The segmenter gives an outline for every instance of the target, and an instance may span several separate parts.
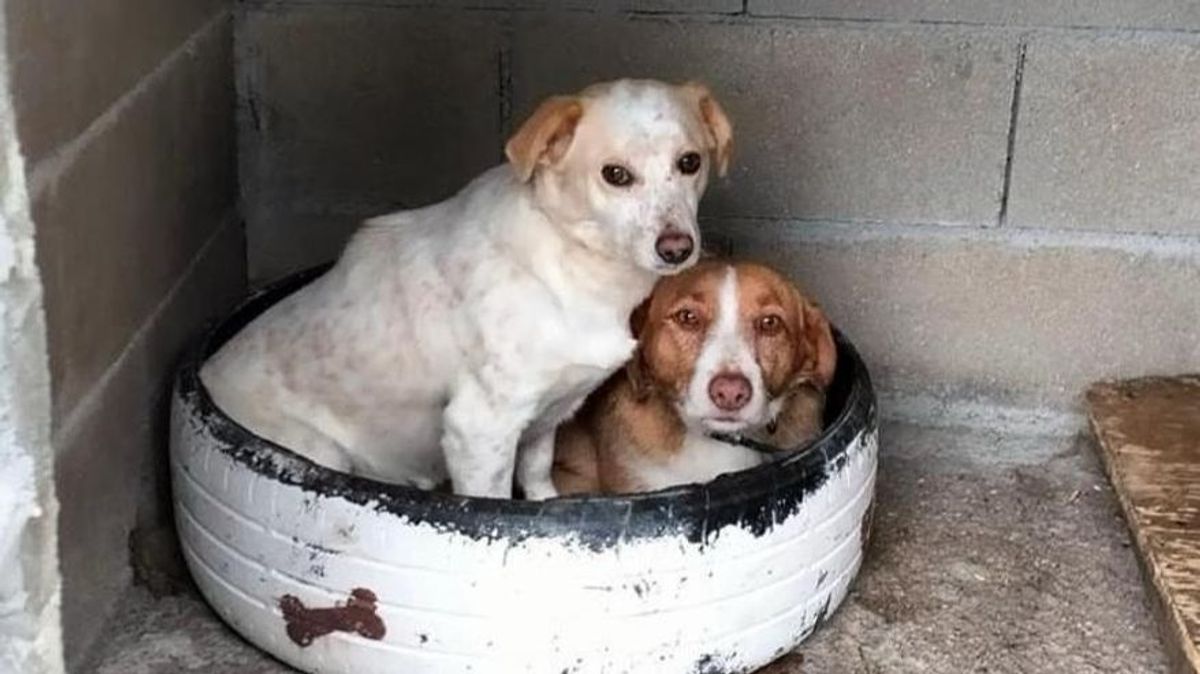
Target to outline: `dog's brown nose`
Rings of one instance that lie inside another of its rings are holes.
[[[656,242],[655,248],[658,255],[665,263],[672,265],[678,265],[689,259],[694,249],[694,239],[689,235],[675,231],[668,231],[660,236]]]
[[[752,397],[752,386],[748,378],[739,373],[721,373],[711,379],[708,390],[711,401],[720,409],[726,411],[735,411],[745,407]]]

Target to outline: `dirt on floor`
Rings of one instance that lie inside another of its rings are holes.
[[[865,565],[848,598],[828,623],[795,653],[762,674],[1006,673],[1017,674],[1156,674],[1168,671],[1125,526],[1087,438],[1017,437],[988,432],[890,425],[884,428],[876,519]],[[274,674],[292,671],[240,641],[220,623],[193,593],[157,599],[140,587],[130,593],[94,663],[85,670],[90,674]]]
[[[882,443],[890,449],[882,466],[874,542],[852,594],[828,626],[800,649],[805,663],[773,674],[923,672],[957,674],[968,672],[1025,674],[1164,673],[1167,666],[1126,528],[1088,439],[1013,438],[992,434],[894,427]]]

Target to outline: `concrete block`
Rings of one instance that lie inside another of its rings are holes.
[[[259,279],[259,260],[299,246],[281,213],[318,212],[347,203],[374,213],[431,203],[450,196],[474,176],[501,160],[503,144],[500,95],[502,27],[493,13],[369,7],[290,6],[280,10],[249,11],[238,34],[243,104],[241,165],[249,222],[249,253],[253,275]]]
[[[1007,38],[969,30],[843,29],[809,28],[786,24],[560,15],[524,15],[518,19],[513,54],[513,110],[519,120],[545,95],[575,90],[593,81],[624,76],[648,76],[671,80],[697,79],[709,82],[733,119],[735,130],[734,166],[729,180],[716,186],[705,207],[709,214],[984,225],[996,221],[1002,185],[1017,46]]]
[[[713,13],[734,14],[743,12],[743,0],[427,0],[423,3],[410,0],[376,0],[373,5],[405,7],[423,6],[445,8],[482,9],[561,10],[599,12],[695,13]],[[362,4],[357,0],[286,0],[291,4],[342,4],[347,5]],[[275,3],[275,0],[249,0],[247,4],[263,6]]]
[[[1193,39],[1125,38],[1107,37],[1071,40],[1038,38],[1029,45],[1025,66],[1014,155],[1009,221],[1016,226],[1200,234],[1200,42]]]
[[[153,317],[88,406],[79,408],[68,427],[61,428],[54,439],[58,455],[55,470],[56,487],[60,502],[59,535],[63,580],[62,611],[67,660],[73,672],[106,624],[105,618],[130,582],[129,537],[147,494],[144,483],[157,462],[166,462],[165,408],[160,403],[166,399],[175,360],[205,322],[228,310],[244,291],[243,237],[237,222],[229,221],[209,243],[162,312]]]
[[[131,366],[122,368],[106,390],[102,408],[90,416],[67,442],[60,441],[54,474],[60,502],[59,525],[59,553],[62,578],[62,620],[64,651],[69,671],[78,671],[77,663],[84,657],[102,629],[111,606],[130,585],[131,575],[127,545],[137,505],[137,463],[151,446],[145,415],[146,374]]]
[[[533,6],[540,6],[551,9],[561,6],[568,6],[589,9],[593,8],[643,12],[703,13],[740,13],[743,9],[743,0],[607,0],[603,2],[587,2],[587,0],[542,0],[541,2],[529,1],[521,3]]]
[[[233,205],[236,192],[231,49],[231,32],[227,21],[215,26],[193,52],[184,55],[130,105],[123,115],[90,142],[68,166],[34,198],[33,214],[38,230],[38,259],[45,291],[56,424],[109,365],[170,288]]]
[[[1200,5],[1192,0],[1091,0],[1085,3],[1074,0],[960,0],[951,3],[944,0],[766,0],[747,0],[750,14],[828,19],[973,23],[1013,26],[1136,28],[1193,30],[1200,27]]]
[[[15,0],[6,4],[9,58],[13,73],[13,97],[23,155],[32,163],[43,158],[57,146],[75,137],[125,92],[131,88],[218,11],[230,4],[229,0],[182,0],[170,3],[159,0],[111,0],[103,2],[79,2],[75,0]]]
[[[1044,407],[1076,410],[1084,388],[1095,379],[1194,370],[1200,354],[1195,326],[1200,325],[1200,303],[1195,300],[1200,283],[1200,244],[1175,250],[1167,243],[1066,234],[1058,235],[997,230],[983,232],[932,227],[875,229],[854,226],[719,220],[710,226],[731,238],[735,255],[772,264],[785,271],[827,307],[830,317],[860,346],[882,392],[940,397],[954,401],[986,400],[1028,409]]]

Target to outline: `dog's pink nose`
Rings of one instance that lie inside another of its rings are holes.
[[[720,409],[726,411],[735,411],[745,407],[752,397],[752,386],[748,378],[739,373],[721,373],[711,379],[708,390],[711,401]]]
[[[689,259],[694,249],[694,239],[689,235],[676,231],[667,231],[658,238],[655,245],[656,252],[663,261],[671,265],[678,265]]]

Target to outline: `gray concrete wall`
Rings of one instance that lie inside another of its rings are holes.
[[[62,621],[68,665],[76,671],[115,603],[131,582],[130,535],[133,529],[169,526],[166,475],[165,401],[172,367],[182,347],[208,319],[227,309],[244,290],[244,239],[237,213],[231,3],[227,0],[118,0],[80,3],[73,0],[9,0],[5,3],[12,96],[37,242],[37,262],[45,292],[56,487],[61,506],[58,539],[63,578]]]
[[[1191,1],[1079,2],[712,0],[694,3],[665,0],[373,2],[287,0],[243,3],[237,34],[241,165],[252,280],[261,281],[333,256],[361,216],[438,200],[496,161],[507,132],[542,97],[615,76],[708,80],[734,118],[737,150],[732,176],[714,188],[701,208],[709,234],[738,254],[772,261],[810,288],[865,351],[894,415],[929,421],[1020,424],[1031,430],[1075,428],[1080,389],[1095,378],[1200,368],[1200,4]]]

